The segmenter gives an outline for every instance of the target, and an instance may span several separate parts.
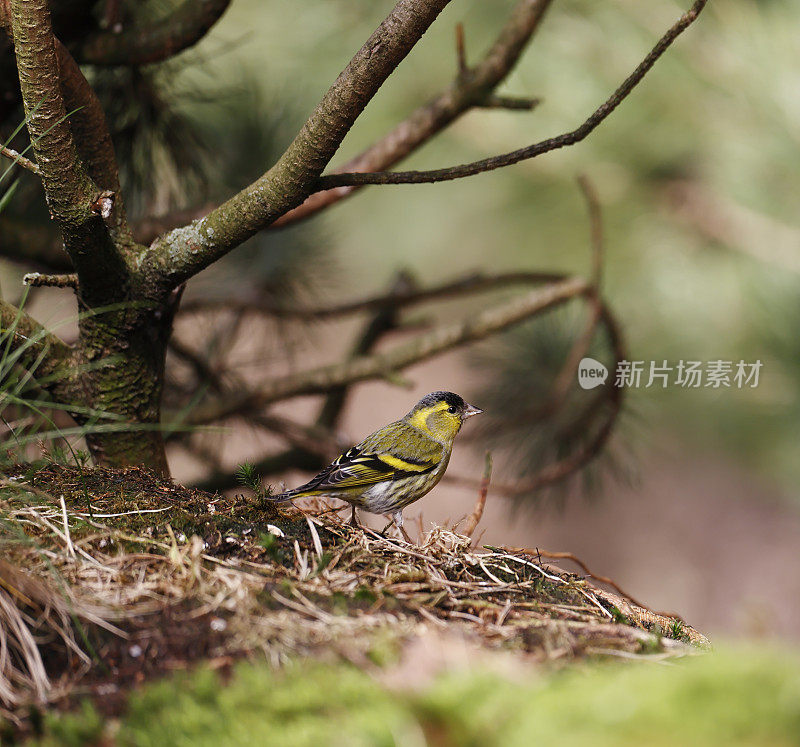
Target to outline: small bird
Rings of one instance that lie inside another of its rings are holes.
[[[310,481],[296,488],[270,498],[273,502],[311,496],[336,497],[352,505],[351,523],[356,524],[356,507],[377,514],[388,514],[407,540],[408,536],[403,528],[403,509],[429,492],[439,481],[447,468],[455,438],[465,420],[484,411],[465,402],[463,398],[453,392],[437,391],[424,396],[403,418],[380,429],[340,456]]]

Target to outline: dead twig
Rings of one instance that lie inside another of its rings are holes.
[[[6,146],[0,145],[0,155],[12,160],[16,164],[36,175],[39,176],[41,172],[37,164],[16,151]]]
[[[34,273],[28,273],[24,275],[22,280],[23,284],[33,287],[48,287],[68,288],[78,289],[78,277],[76,273],[62,274],[45,274],[36,272]]]
[[[492,462],[491,453],[487,452],[485,459],[484,473],[481,481],[477,500],[474,508],[472,512],[467,518],[465,523],[463,533],[467,536],[471,538],[481,519],[483,514],[488,493],[492,470]]]
[[[339,168],[337,172],[369,172],[392,167],[417,150],[468,111],[483,106],[492,99],[492,94],[514,68],[544,19],[552,0],[521,0],[513,10],[491,47],[477,63],[467,69],[465,44],[456,37],[458,71],[454,81],[439,94],[417,109],[402,122],[360,154]],[[358,190],[358,186],[347,186],[311,194],[301,205],[291,210],[274,222],[269,228],[280,228],[309,217],[353,194]]]
[[[557,282],[569,277],[562,273],[531,272],[522,271],[488,275],[477,273],[421,290],[411,283],[404,289],[396,289],[386,293],[333,305],[313,307],[291,306],[281,306],[264,299],[190,299],[182,304],[181,313],[186,314],[218,310],[266,314],[282,318],[293,318],[301,320],[333,319],[368,311],[379,311],[389,305],[397,309],[426,303],[452,299],[471,294],[498,290],[519,285],[536,285]]]
[[[457,66],[459,75],[462,75],[468,71],[468,67],[466,57],[464,26],[460,21],[455,27],[456,48]]]
[[[584,561],[583,561],[571,552],[555,552],[544,550],[537,547],[535,551],[528,548],[511,547],[507,547],[508,550],[533,556],[542,556],[549,559],[559,560],[564,559],[570,560],[580,567],[586,576],[607,585],[611,587],[623,597],[642,609],[648,609],[647,606],[639,601],[633,596],[625,591],[612,578],[597,574],[590,570]],[[675,613],[659,611],[653,614],[682,621],[684,620]]]

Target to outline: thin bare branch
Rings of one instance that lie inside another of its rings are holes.
[[[591,277],[592,283],[598,291],[602,277],[602,273],[604,249],[604,241],[602,215],[598,195],[589,177],[582,173],[577,180],[587,205],[590,224],[590,244],[592,252],[592,268]]]
[[[492,101],[492,93],[505,79],[517,63],[541,23],[552,0],[522,0],[514,10],[492,46],[476,65],[465,71],[461,71],[447,89],[419,108],[390,132],[356,157],[335,170],[335,173],[370,172],[389,168],[402,160],[472,108],[485,106]],[[312,194],[305,202],[274,222],[271,228],[278,228],[308,217],[357,191],[358,186],[346,186]]]
[[[580,362],[588,352],[603,314],[603,305],[600,295],[600,285],[604,252],[602,216],[596,191],[587,176],[579,175],[578,182],[587,204],[590,225],[591,267],[591,281],[594,293],[587,297],[590,306],[589,313],[583,332],[575,341],[552,387],[552,393],[538,417],[546,417],[557,411],[564,403],[575,379]]]
[[[469,163],[451,167],[426,171],[355,173],[336,173],[323,176],[318,180],[317,189],[324,190],[358,185],[379,184],[408,184],[441,182],[471,176],[515,164],[561,148],[573,145],[583,140],[597,128],[628,96],[679,35],[693,23],[707,3],[707,0],[697,0],[692,7],[664,34],[651,51],[617,90],[576,129],[511,152]]]
[[[530,98],[493,95],[487,97],[478,104],[481,108],[500,109],[524,111],[530,111],[537,107],[541,102],[541,98]]]
[[[142,65],[163,61],[196,44],[222,16],[230,4],[230,0],[186,0],[166,17],[147,26],[125,29],[113,24],[110,30],[94,35],[80,47],[78,55],[81,62],[98,65]]]
[[[330,461],[338,455],[342,446],[332,434],[347,400],[348,385],[344,384],[330,389],[325,398],[314,425],[305,426],[273,414],[262,415],[256,410],[248,409],[237,414],[249,423],[277,434],[284,438],[290,446],[308,452],[322,455],[322,461]],[[226,377],[230,379],[230,384],[226,386],[221,375],[217,373],[206,359],[174,337],[170,341],[170,350],[193,368],[198,382],[206,385],[223,401],[230,396],[245,398],[258,396],[256,391],[246,395],[247,385],[228,371]],[[413,282],[408,275],[401,273],[393,283],[385,304],[369,320],[357,338],[351,352],[351,357],[362,356],[370,352],[382,337],[396,327],[399,307],[392,303],[392,293],[403,293]]]
[[[596,409],[605,405],[608,411],[604,421],[592,438],[570,455],[544,468],[532,477],[515,486],[516,495],[534,492],[564,479],[573,474],[590,462],[601,452],[612,433],[622,407],[624,388],[616,386],[612,380],[608,386],[599,391],[594,400],[590,402],[575,422],[576,428],[585,426]],[[607,333],[614,358],[611,370],[616,371],[619,362],[625,358],[625,351],[621,331],[615,319],[607,307],[602,305],[600,319]]]
[[[450,0],[398,0],[392,11],[355,55],[327,92],[292,142],[274,166],[261,177],[197,223],[171,232],[155,243],[143,254],[141,264],[145,272],[151,270],[168,287],[181,284],[302,202],[314,189],[318,178],[361,113],[385,81],[411,50]]]
[[[454,298],[464,295],[522,285],[549,283],[564,280],[566,276],[562,273],[529,272],[521,271],[493,275],[475,274],[437,286],[418,290],[411,287],[404,291],[367,297],[362,299],[329,306],[311,307],[287,307],[276,305],[265,299],[197,299],[185,301],[181,308],[181,313],[193,313],[218,309],[225,310],[262,313],[284,318],[311,319],[328,319],[346,316],[366,311],[377,311],[389,304],[397,308]]]
[[[463,532],[467,537],[471,537],[481,520],[483,515],[488,494],[492,470],[492,459],[491,454],[487,452],[485,459],[484,473],[480,485],[478,497],[472,513],[467,518],[464,527]]]
[[[457,64],[459,74],[464,74],[468,71],[464,27],[463,23],[459,22],[455,27]]]
[[[413,290],[414,282],[410,275],[401,272],[393,283],[388,293],[389,299],[384,307],[379,308],[368,322],[351,350],[351,359],[368,354],[377,344],[380,339],[391,330],[395,329],[397,324],[399,307],[392,302],[392,296]],[[316,425],[329,430],[334,428],[344,407],[349,389],[347,385],[332,388],[328,393],[316,421]]]
[[[386,352],[357,358],[340,363],[272,380],[256,394],[248,393],[195,410],[186,420],[191,424],[201,424],[218,421],[247,409],[257,409],[273,402],[301,395],[327,392],[332,387],[373,379],[381,378],[459,346],[473,342],[513,326],[539,313],[590,291],[589,283],[579,278],[569,278],[535,290],[523,296],[485,310],[457,323],[442,325],[426,334]]]
[[[593,436],[571,454],[543,468],[532,476],[513,483],[496,482],[492,484],[492,493],[512,497],[525,496],[566,479],[591,462],[604,448],[613,430],[621,410],[624,393],[623,389],[612,384],[602,388],[575,419],[572,426],[573,430],[588,428],[598,409],[604,406],[607,408],[605,419]],[[618,362],[626,358],[625,348],[620,329],[611,311],[590,293],[586,294],[591,302],[600,304],[600,322],[606,330],[614,358],[611,370],[616,370]],[[448,483],[473,488],[479,487],[479,481],[473,478],[452,475],[444,477]]]

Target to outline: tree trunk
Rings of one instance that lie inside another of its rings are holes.
[[[159,302],[144,298],[132,299],[109,311],[98,310],[83,316],[80,323],[79,356],[86,368],[78,384],[80,400],[101,414],[88,428],[86,440],[96,464],[114,467],[141,465],[165,475],[169,474],[160,422],[160,404],[163,387],[165,359],[177,298],[171,297],[166,301]],[[118,430],[114,428],[120,420],[132,426]]]

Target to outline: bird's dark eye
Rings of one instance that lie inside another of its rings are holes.
[[[457,410],[458,409],[454,406],[449,406],[448,408],[448,412],[451,414],[455,414]]]

